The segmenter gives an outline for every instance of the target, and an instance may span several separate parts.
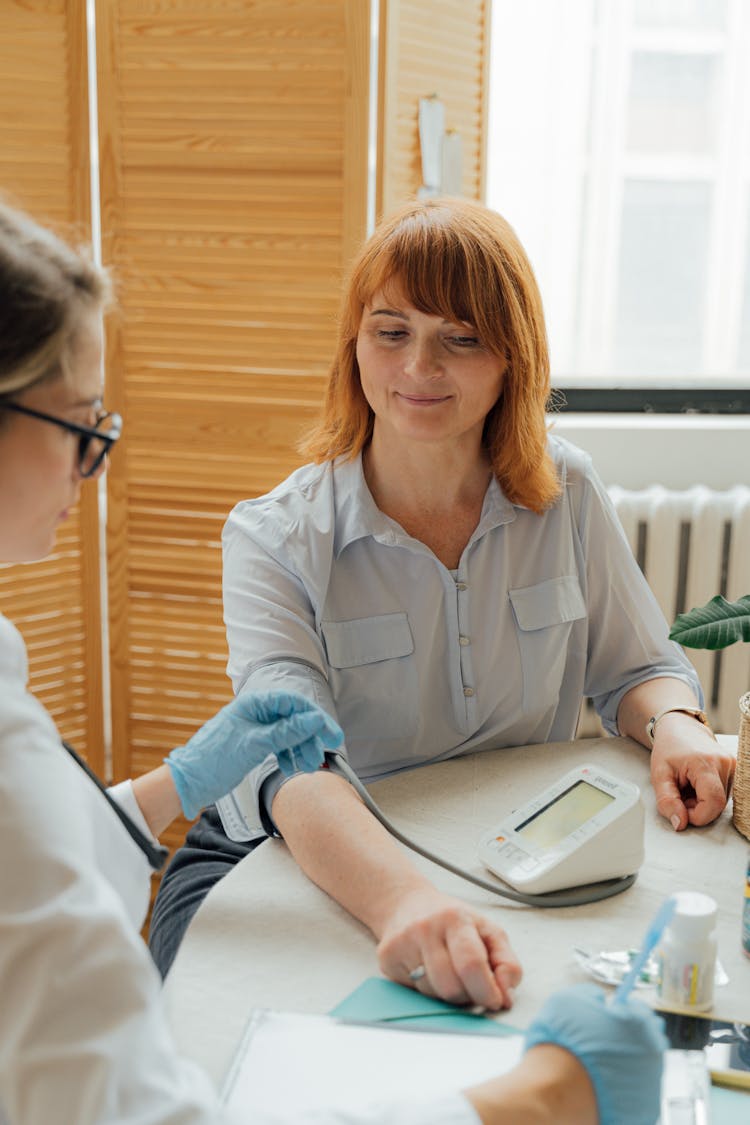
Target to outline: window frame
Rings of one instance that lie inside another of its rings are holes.
[[[593,383],[589,385],[568,385],[563,382],[553,386],[552,402],[556,413],[588,413],[724,415],[750,415],[750,386],[708,388],[614,387]]]

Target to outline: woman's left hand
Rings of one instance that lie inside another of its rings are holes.
[[[522,971],[504,930],[462,902],[431,888],[426,887],[406,893],[400,900],[383,932],[378,949],[381,970],[391,979],[430,996],[436,996],[455,1004],[472,1004],[495,1010],[512,1007],[514,990],[521,980]],[[411,974],[424,967],[424,974],[417,980]]]
[[[687,724],[669,725],[669,715],[658,725],[651,757],[651,777],[659,813],[670,821],[676,832],[685,828],[690,824],[700,826],[709,824],[719,816],[725,807],[731,790],[736,761],[733,755],[723,750],[707,730],[688,717],[680,715]]]

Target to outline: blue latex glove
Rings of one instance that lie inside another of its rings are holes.
[[[606,1005],[603,991],[592,984],[581,984],[553,994],[547,1001],[529,1028],[526,1036],[525,1049],[545,1042],[559,1045],[574,1054],[586,1069],[594,1086],[601,1125],[654,1125],[659,1116],[663,1052],[668,1046],[661,1019],[642,1002],[632,999],[620,1004]]]
[[[271,754],[276,755],[279,767],[287,775],[302,771],[313,772],[323,764],[325,749],[336,749],[343,740],[343,733],[334,720],[308,699],[295,693],[272,692],[263,694],[242,694],[213,716],[184,746],[173,749],[166,759],[185,815],[191,820],[206,806],[226,795]]]

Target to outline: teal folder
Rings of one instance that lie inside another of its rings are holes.
[[[334,1017],[354,1023],[382,1023],[415,1029],[502,1036],[521,1033],[517,1027],[461,1009],[443,1001],[422,995],[414,990],[382,978],[368,978],[328,1014]]]
[[[712,1125],[746,1125],[750,1119],[750,1094],[737,1090],[719,1087],[711,1085],[711,1107]]]

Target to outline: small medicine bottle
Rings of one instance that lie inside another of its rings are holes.
[[[750,855],[749,855],[746,875],[745,892],[742,920],[742,948],[746,956],[750,957]]]
[[[710,896],[696,892],[678,892],[673,896],[676,901],[675,911],[662,937],[659,952],[659,976],[658,995],[665,1004],[703,1011],[711,1008],[713,1003],[717,942],[716,934],[717,904]]]

